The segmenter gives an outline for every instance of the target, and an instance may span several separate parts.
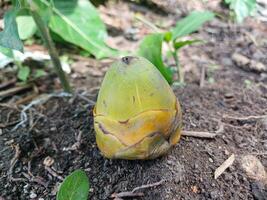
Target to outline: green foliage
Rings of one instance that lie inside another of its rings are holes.
[[[43,76],[47,73],[45,71],[41,69],[37,69],[35,73],[34,74],[34,78],[38,78]]]
[[[100,17],[96,8],[87,0],[58,0],[54,1],[48,0],[39,0],[31,1],[30,3],[24,0],[13,1],[13,6],[17,9],[6,13],[5,18],[6,27],[0,36],[0,45],[21,51],[23,47],[22,43],[20,39],[24,40],[29,38],[36,32],[37,28],[29,12],[24,12],[27,11],[33,11],[37,12],[50,29],[53,32],[66,41],[82,48],[99,59],[105,57],[116,56],[118,55],[118,51],[111,48],[105,43],[107,36],[106,28]],[[16,16],[19,11],[23,11],[23,15]],[[10,36],[12,36],[12,40],[10,40]]]
[[[167,68],[164,64],[162,60],[162,50],[163,34],[153,34],[146,36],[142,41],[139,47],[138,53],[137,54],[147,59],[157,67],[158,69],[169,83],[172,83],[172,73],[169,68]]]
[[[234,11],[237,22],[240,23],[248,16],[252,15],[255,10],[256,6],[256,0],[225,0],[223,1],[227,4],[229,4],[230,9]]]
[[[10,58],[13,58],[13,51],[9,48],[7,48],[0,46],[0,53],[1,53]]]
[[[37,27],[32,17],[31,16],[23,15],[21,16],[17,16],[16,20],[18,28],[19,37],[21,40],[25,40],[30,38],[36,33],[37,29]]]
[[[56,33],[66,41],[76,45],[88,51],[97,58],[101,58],[106,57],[118,55],[116,51],[107,46],[104,41],[107,39],[107,34],[105,26],[100,17],[98,12],[94,6],[87,0],[68,0],[70,1],[60,0],[54,1],[54,6],[51,6],[47,0],[38,0],[38,5],[50,7],[52,8],[52,13],[49,24],[49,28]]]
[[[15,18],[17,14],[18,10],[14,9],[10,9],[12,10],[7,11],[4,16],[4,24],[5,26],[3,31],[1,32],[0,33],[0,45],[4,47],[14,49],[23,52],[23,44],[19,37],[18,29],[17,28],[17,24]]]
[[[176,41],[173,43],[175,51],[176,50],[177,50],[185,46],[194,44],[195,43],[199,43],[204,41],[200,40],[196,40],[198,39],[194,40],[190,40],[180,41]]]
[[[67,176],[63,182],[60,186],[59,190],[57,194],[57,200],[87,200],[89,192],[89,189],[90,187],[88,178],[85,172],[81,170],[77,170],[73,172],[68,176]]]
[[[22,66],[20,67],[19,68],[18,75],[17,75],[20,80],[25,82],[25,80],[26,82],[30,74],[30,68],[27,66]]]
[[[178,70],[179,77],[179,81],[183,83],[183,75],[181,71],[181,67],[179,65],[179,60],[177,54],[178,50],[183,47],[187,45],[191,45],[192,44],[201,42],[201,40],[177,40],[180,38],[196,31],[206,22],[214,18],[214,13],[207,11],[200,12],[194,11],[186,17],[181,20],[177,22],[176,27],[169,31],[165,33],[157,33],[151,34],[145,37],[140,44],[137,54],[146,58],[156,66],[165,78],[170,84],[173,83],[173,75],[174,71],[172,70],[163,63],[162,56],[162,46],[164,42],[168,44],[170,49],[169,50],[175,62],[176,66]]]
[[[173,36],[173,40],[175,40],[179,37],[182,37],[190,34],[196,31],[206,22],[213,19],[215,15],[214,14],[213,12],[207,11],[193,11],[192,13],[184,18],[177,22],[175,27],[172,31]]]

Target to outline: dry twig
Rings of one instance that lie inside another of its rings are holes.
[[[235,155],[233,153],[228,159],[223,162],[221,166],[220,166],[215,170],[214,177],[216,179],[229,167],[232,165],[235,159]]]
[[[79,131],[78,135],[74,138],[76,138],[76,142],[70,147],[66,147],[66,149],[64,146],[63,151],[74,151],[79,149],[81,145],[82,133],[82,131]]]
[[[201,88],[204,87],[205,82],[206,68],[205,66],[202,66],[201,70],[201,74],[200,85]]]
[[[10,166],[8,173],[7,172],[9,180],[14,181],[24,181],[24,179],[22,178],[14,178],[13,175],[13,170],[16,164],[21,153],[21,151],[19,145],[20,144],[15,144],[14,146],[15,150],[15,154],[13,158],[11,159]]]
[[[216,138],[214,137],[218,134],[215,133],[205,132],[189,131],[182,131],[182,136],[198,137],[201,138]]]
[[[53,97],[60,97],[71,96],[71,94],[63,92],[59,92],[61,93],[51,94],[47,95],[47,94],[41,96],[40,98],[33,101],[31,103],[24,107],[22,111],[21,110],[20,119],[20,123],[19,123],[14,127],[12,131],[16,130],[18,128],[23,125],[28,121],[28,117],[26,113],[26,111],[30,109],[32,107],[37,105],[41,105],[45,103],[50,99]]]
[[[52,176],[57,178],[62,181],[64,180],[62,176],[58,175],[58,173],[54,171],[54,170],[47,166],[45,166],[45,170],[49,172],[48,173],[52,175]]]
[[[32,85],[30,84],[26,84],[28,85],[19,86],[9,89],[5,90],[0,92],[0,99],[10,96],[11,96],[19,92],[32,88]]]
[[[256,116],[250,115],[252,116],[241,117],[235,116],[223,115],[223,119],[233,120],[244,121],[253,121],[262,119],[267,118],[267,115],[262,115]]]
[[[17,78],[14,78],[10,80],[1,84],[0,85],[0,90],[2,90],[10,86],[15,84],[17,80]]]
[[[122,198],[137,197],[145,196],[144,195],[144,193],[140,192],[135,192],[142,189],[144,189],[149,188],[161,185],[165,180],[163,180],[150,184],[142,185],[135,188],[131,191],[126,192],[114,193],[111,195],[111,198],[116,198],[113,200],[118,200]]]

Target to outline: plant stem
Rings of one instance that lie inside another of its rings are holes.
[[[184,78],[182,70],[180,65],[179,64],[179,59],[177,55],[177,50],[173,50],[173,49],[170,44],[169,42],[168,45],[171,52],[173,59],[174,59],[178,74],[179,78],[179,82],[182,83],[184,83]]]
[[[60,80],[62,85],[65,92],[71,93],[71,88],[66,76],[62,68],[62,66],[57,52],[54,44],[51,38],[50,33],[45,23],[37,11],[33,10],[31,10],[31,14],[40,32],[44,42],[49,52],[52,62]]]

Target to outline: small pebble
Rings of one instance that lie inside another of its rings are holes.
[[[30,198],[33,199],[37,197],[37,194],[31,191]]]

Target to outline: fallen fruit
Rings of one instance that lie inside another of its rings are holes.
[[[132,57],[128,56],[114,63],[107,72],[102,83],[94,111],[94,126],[96,133],[96,141],[99,148],[105,157],[116,159],[152,159],[164,154],[174,145],[179,141],[181,133],[181,109],[178,101],[171,88],[155,66],[146,59],[139,57]]]

